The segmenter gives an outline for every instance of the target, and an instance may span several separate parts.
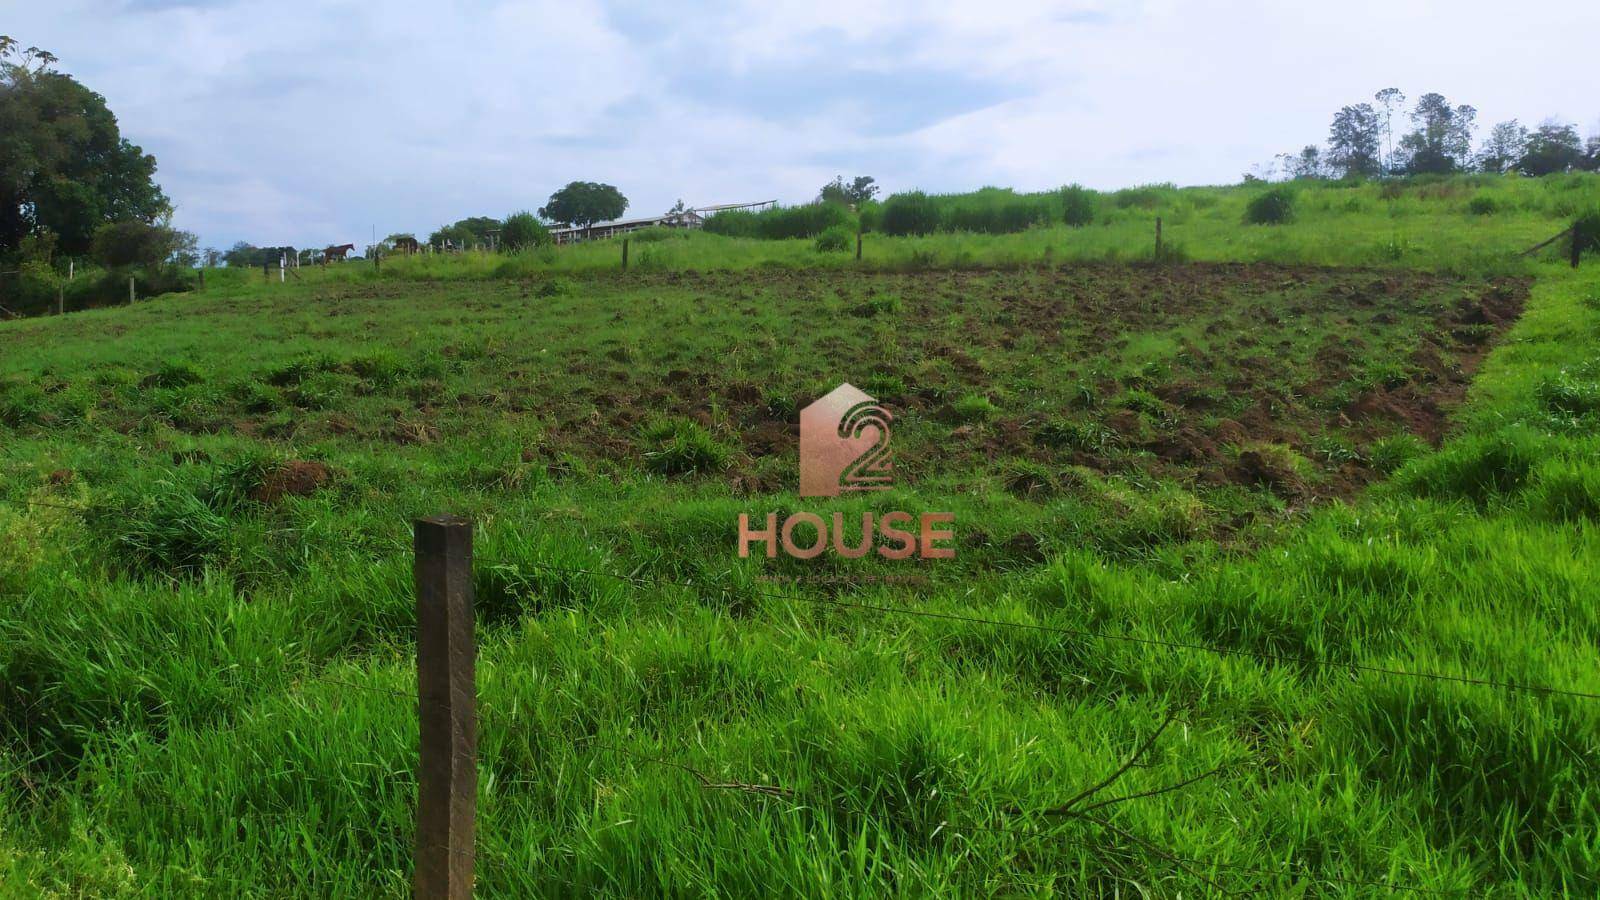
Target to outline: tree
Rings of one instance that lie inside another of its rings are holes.
[[[614,186],[591,182],[572,182],[549,197],[548,204],[538,210],[539,218],[565,225],[582,227],[587,230],[596,222],[619,219],[627,209],[628,201]]]
[[[1286,177],[1293,180],[1315,179],[1323,176],[1324,168],[1320,149],[1315,145],[1307,145],[1297,154],[1279,154]]]
[[[222,252],[213,247],[206,247],[201,255],[205,267],[210,268],[216,268],[222,263],[223,256]]]
[[[1587,140],[1582,168],[1586,171],[1593,172],[1600,172],[1600,134],[1590,136]]]
[[[96,230],[92,240],[92,257],[106,268],[118,268],[132,266],[155,266],[167,261],[179,253],[192,254],[195,239],[192,233],[176,231],[163,225],[146,223],[134,219],[104,224]]]
[[[1523,154],[1517,164],[1517,169],[1527,175],[1536,176],[1559,173],[1582,167],[1585,157],[1580,138],[1575,126],[1549,119],[1527,138]]]
[[[1380,157],[1380,116],[1370,104],[1363,103],[1344,107],[1336,113],[1331,124],[1328,145],[1328,165],[1345,177],[1369,177],[1380,173],[1382,165]]]
[[[1373,98],[1379,103],[1382,109],[1381,117],[1385,148],[1384,173],[1391,173],[1396,170],[1392,129],[1392,123],[1395,110],[1403,107],[1406,97],[1399,89],[1391,87],[1378,91]]]
[[[1496,124],[1491,130],[1478,154],[1478,165],[1481,170],[1488,173],[1501,174],[1514,170],[1523,156],[1528,137],[1526,129],[1514,119]]]
[[[245,241],[238,241],[227,251],[223,255],[223,260],[229,268],[246,268],[255,266],[260,264],[260,249]]]
[[[152,224],[170,211],[170,204],[154,181],[155,159],[120,136],[115,117],[107,107],[104,98],[52,67],[57,58],[35,47],[19,50],[15,40],[0,34],[0,252],[16,250],[24,236],[46,228],[59,236],[61,250],[72,255],[89,250],[99,227],[109,222],[136,221]]]
[[[858,206],[873,199],[879,190],[872,176],[856,176],[848,185],[840,175],[832,181],[821,188],[818,198],[819,202],[831,202],[854,206]]]
[[[1413,130],[1401,139],[1400,146],[1407,159],[1403,169],[1409,174],[1449,173],[1466,167],[1470,159],[1471,138],[1476,114],[1475,108],[1467,105],[1452,107],[1442,94],[1429,93],[1422,96],[1411,114]]]
[[[547,228],[531,213],[523,211],[508,216],[504,221],[501,234],[501,244],[506,250],[516,251],[551,243],[551,237]]]

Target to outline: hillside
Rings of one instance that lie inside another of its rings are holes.
[[[631,239],[627,272],[616,241],[501,255],[424,256],[300,271],[285,285],[245,270],[208,270],[206,291],[0,325],[0,895],[406,895],[410,890],[417,728],[410,521],[447,510],[477,523],[481,895],[1111,895],[1115,893],[1363,896],[1408,891],[1504,896],[1593,895],[1600,887],[1600,462],[1600,259],[1571,270],[1560,247],[1519,258],[1600,201],[1600,176],[1304,185],[1287,225],[1242,224],[1254,188],[1145,188],[1104,196],[1093,223],[994,235],[865,236],[863,260],[801,241],[654,232]],[[816,506],[796,493],[798,410],[847,380],[894,410],[897,486],[829,510],[942,509],[956,514],[955,559],[739,559],[736,519]],[[1160,733],[1097,809],[1060,808]]]

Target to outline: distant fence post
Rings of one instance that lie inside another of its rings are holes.
[[[1162,258],[1163,252],[1162,219],[1158,216],[1155,221],[1155,256],[1158,261]]]
[[[381,253],[375,250],[372,253],[372,258],[374,266],[375,272],[381,271]]]
[[[621,267],[622,271],[626,271],[628,266],[629,250],[629,238],[624,238],[622,242]]]
[[[420,900],[466,900],[473,895],[475,847],[477,725],[476,721],[475,650],[472,569],[472,522],[452,515],[418,519],[414,524],[414,573],[417,595],[417,669],[419,698],[420,754],[414,896]]]
[[[1570,261],[1571,267],[1575,269],[1579,267],[1583,246],[1583,230],[1575,224],[1571,230],[1572,233],[1571,238]]]
[[[863,242],[862,233],[859,229],[856,236],[856,243],[855,258],[857,262],[861,262],[862,256]]]
[[[198,288],[201,292],[205,290],[205,270],[203,267],[198,270],[198,277],[199,281]]]

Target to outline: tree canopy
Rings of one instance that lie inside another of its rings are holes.
[[[0,252],[16,251],[24,237],[47,230],[58,236],[58,247],[71,255],[90,251],[97,230],[107,222],[128,221],[152,223],[170,213],[170,203],[153,179],[157,161],[122,136],[104,98],[67,75],[54,70],[55,56],[33,47],[20,51],[15,40],[0,35]]]
[[[841,175],[820,189],[818,198],[820,202],[833,202],[856,206],[873,199],[880,189],[872,176],[857,176],[847,184]]]
[[[539,217],[559,224],[586,228],[596,223],[620,218],[627,209],[628,201],[616,187],[607,184],[575,181],[570,183],[552,195],[546,205],[538,210]]]

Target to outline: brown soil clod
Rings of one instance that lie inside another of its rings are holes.
[[[293,460],[281,464],[269,470],[264,476],[261,483],[251,494],[251,499],[261,503],[272,504],[287,496],[310,496],[330,483],[334,476],[333,470],[327,464],[317,461]]]

